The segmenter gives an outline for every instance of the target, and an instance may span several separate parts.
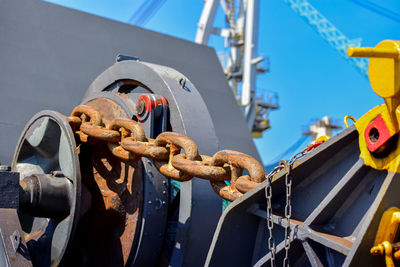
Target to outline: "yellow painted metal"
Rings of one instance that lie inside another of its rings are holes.
[[[314,144],[315,143],[318,142],[324,142],[330,139],[330,136],[324,135],[319,137],[315,140]]]
[[[350,57],[370,57],[369,66],[369,78],[371,86],[375,93],[384,98],[385,104],[377,106],[369,111],[358,120],[355,123],[359,136],[360,157],[364,159],[365,164],[379,170],[385,170],[400,173],[400,138],[397,138],[396,144],[386,143],[381,146],[389,145],[393,146],[384,157],[376,157],[368,149],[366,138],[368,138],[365,133],[369,125],[379,116],[383,119],[388,131],[388,136],[392,137],[400,132],[399,126],[400,124],[400,41],[385,40],[381,42],[374,48],[349,48],[347,52]],[[394,266],[393,257],[393,249],[392,244],[396,236],[400,222],[400,208],[393,207],[385,211],[380,222],[374,244],[370,251],[372,255],[385,255],[386,266]],[[350,116],[345,116],[345,124],[347,128],[347,120]]]
[[[371,252],[372,255],[384,255],[385,257],[385,262],[387,267],[394,267],[393,254],[392,244],[390,242],[386,241],[385,241],[380,244],[372,248],[370,252]]]
[[[400,103],[400,41],[386,40],[381,42],[374,48],[349,48],[347,52],[350,57],[370,57],[369,66],[369,79],[372,87],[376,94],[384,98],[389,111],[390,118],[395,126],[398,127],[398,123],[395,115],[396,109]]]
[[[385,211],[381,219],[378,229],[373,248],[371,248],[370,253],[373,255],[385,255],[386,266],[394,266],[393,259],[393,253],[392,244],[396,236],[397,231],[400,224],[400,209],[396,207],[393,207]]]
[[[356,120],[353,116],[347,115],[344,117],[344,123],[346,128],[350,127],[349,126],[348,121],[348,119],[351,119],[355,124]]]
[[[379,170],[386,170],[400,173],[400,141],[397,141],[396,148],[386,156],[381,158],[377,158],[372,155],[368,149],[364,134],[366,129],[375,118],[381,115],[388,129],[391,137],[399,132],[400,118],[400,41],[385,40],[381,42],[374,48],[349,48],[347,52],[350,57],[370,57],[369,66],[369,78],[371,86],[375,93],[384,98],[386,104],[375,107],[354,123],[359,133],[360,157],[364,159],[365,164]],[[347,115],[344,120],[347,120]]]
[[[393,243],[398,228],[400,224],[400,209],[396,207],[392,207],[385,211],[381,219],[378,229],[376,237],[374,242],[374,246],[375,246],[385,241],[390,241],[388,242]]]
[[[251,134],[253,138],[262,138],[262,132],[260,131],[252,131]]]
[[[400,71],[399,67],[400,57],[400,41],[385,40],[381,42],[374,48],[348,48],[348,55],[351,57],[370,57],[369,68],[369,77],[373,90],[380,96],[384,98],[390,98],[399,95],[400,91]]]
[[[398,132],[396,128],[390,123],[389,114],[386,105],[382,104],[372,109],[365,114],[359,119],[354,123],[359,133],[359,139],[360,157],[364,159],[364,164],[378,170],[386,170],[398,173],[400,173],[400,137],[398,140],[395,149],[389,153],[384,157],[379,158],[374,156],[368,149],[364,134],[365,130],[372,121],[380,114],[386,123],[391,136]]]

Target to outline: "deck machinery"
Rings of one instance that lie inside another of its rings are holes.
[[[209,156],[199,154],[198,147],[205,153],[213,153],[216,139],[208,111],[194,84],[183,74],[169,67],[142,62],[135,57],[119,56],[114,64],[96,78],[87,91],[81,103],[66,116],[54,111],[45,110],[34,115],[23,130],[14,154],[11,169],[3,168],[0,174],[0,266],[264,266],[273,265],[314,266],[392,266],[400,257],[397,229],[400,222],[399,172],[400,154],[399,132],[400,76],[399,70],[400,41],[383,41],[374,48],[350,48],[348,56],[371,57],[369,71],[372,89],[385,100],[385,104],[375,107],[342,132],[324,142],[312,144],[288,161],[282,161],[270,174],[265,175],[260,163],[251,156],[231,150],[223,150]],[[216,195],[233,202],[223,213],[215,230],[212,225],[214,216],[221,207],[215,200]],[[195,112],[196,120],[190,117]]]

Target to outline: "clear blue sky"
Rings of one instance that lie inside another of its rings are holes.
[[[282,0],[260,0],[259,53],[269,57],[272,71],[258,78],[258,86],[278,93],[281,108],[270,115],[272,128],[264,133],[264,137],[255,141],[265,164],[300,138],[302,127],[309,124],[311,120],[328,115],[342,122],[342,118],[347,114],[358,118],[370,109],[384,102],[372,90],[368,81],[363,77],[304,21]],[[347,36],[351,39],[361,37],[363,46],[374,46],[382,40],[389,39],[400,40],[400,24],[361,7],[348,0],[309,0],[310,3]],[[194,40],[197,25],[203,6],[203,0],[168,0],[144,27],[148,29],[164,33],[188,40]],[[144,0],[51,0],[51,2],[126,23]],[[400,0],[372,0],[370,1],[400,14]],[[213,38],[210,44],[220,49],[223,41]],[[219,25],[224,24],[221,12],[218,13]]]

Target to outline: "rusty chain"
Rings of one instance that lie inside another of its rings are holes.
[[[262,165],[254,158],[246,154],[230,150],[223,150],[216,153],[211,157],[199,154],[198,149],[193,140],[179,133],[173,132],[164,132],[158,135],[155,139],[147,138],[143,128],[138,122],[125,118],[115,119],[105,126],[100,112],[93,108],[85,105],[80,105],[74,109],[68,119],[71,127],[82,143],[95,143],[99,141],[106,142],[112,154],[124,161],[137,161],[142,157],[153,159],[155,165],[159,172],[168,178],[178,181],[187,181],[195,177],[208,180],[216,193],[224,199],[233,201],[254,188],[266,179],[267,183],[265,190],[267,202],[267,224],[269,232],[268,247],[271,253],[271,266],[275,266],[275,254],[276,250],[275,243],[272,233],[274,225],[272,213],[272,189],[271,185],[276,174],[282,170],[286,170],[285,180],[286,192],[285,218],[286,220],[284,240],[285,256],[282,266],[289,266],[291,199],[292,178],[291,171],[295,162],[307,153],[307,148],[293,156],[288,162],[283,160],[266,176]],[[243,170],[247,171],[250,175],[243,175]],[[229,179],[230,185],[226,184]]]
[[[82,143],[106,142],[112,154],[124,161],[137,161],[142,157],[153,159],[155,165],[159,172],[168,178],[183,182],[189,180],[194,177],[209,180],[214,191],[223,198],[229,201],[233,201],[252,189],[265,180],[264,168],[257,160],[246,154],[230,150],[222,150],[212,156],[200,155],[197,147],[193,140],[179,133],[173,132],[164,132],[158,135],[155,139],[147,138],[141,124],[131,119],[124,118],[116,119],[105,125],[100,112],[94,108],[84,105],[80,105],[74,109],[68,119],[71,127]],[[247,171],[250,175],[243,175],[243,170]],[[226,183],[230,179],[230,186]],[[182,149],[184,153],[180,154]]]

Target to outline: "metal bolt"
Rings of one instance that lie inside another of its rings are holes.
[[[148,204],[152,204],[152,202],[150,201],[148,201]]]
[[[185,78],[181,78],[179,81],[179,83],[182,87],[183,88],[185,89],[186,85],[186,79]]]
[[[162,199],[156,198],[156,205],[155,209],[157,210],[161,209],[162,205],[163,205],[163,201],[160,200]]]
[[[143,114],[145,110],[146,106],[146,104],[144,100],[142,99],[139,101],[138,102],[136,106],[136,110],[138,114]]]
[[[162,191],[163,194],[167,194],[166,193],[165,189],[164,191]]]

